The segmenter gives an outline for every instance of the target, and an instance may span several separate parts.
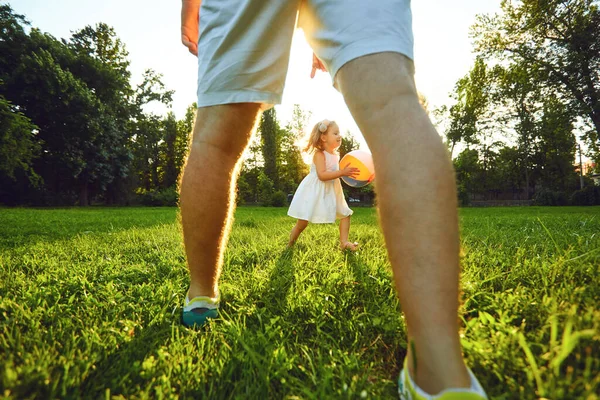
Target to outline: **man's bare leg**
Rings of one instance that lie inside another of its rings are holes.
[[[189,297],[203,296],[214,297],[218,296],[218,284],[224,252],[227,243],[235,209],[235,198],[236,184],[241,164],[239,160],[248,144],[258,120],[260,104],[244,103],[198,108],[190,153],[186,163],[181,182],[180,204],[185,248],[190,276]]]
[[[355,59],[341,68],[336,77],[337,83],[352,114],[372,151],[377,175],[375,182],[378,199],[380,219],[399,297],[406,319],[410,344],[407,355],[410,375],[423,390],[433,394],[450,387],[470,387],[470,381],[462,356],[458,330],[459,234],[458,230],[457,199],[454,173],[447,151],[418,100],[414,83],[412,61],[397,53],[380,53]]]

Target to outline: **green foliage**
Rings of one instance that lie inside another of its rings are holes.
[[[148,191],[143,192],[138,195],[138,202],[143,205],[150,206],[177,206],[179,201],[179,192],[177,186],[173,186],[168,188],[163,189],[159,189]]]
[[[397,376],[407,349],[406,334],[375,209],[356,208],[350,236],[362,244],[359,254],[337,252],[337,227],[330,225],[311,224],[291,251],[285,249],[293,222],[281,208],[239,207],[225,256],[221,287],[221,316],[198,333],[182,327],[179,315],[189,281],[176,208],[100,208],[52,210],[0,209],[0,355],[0,382],[3,396],[10,398],[146,398],[163,397],[224,399],[239,398],[397,398]],[[590,207],[461,209],[462,321],[461,339],[466,361],[493,399],[594,399],[600,388],[600,313],[598,309],[600,246],[598,210]]]
[[[276,207],[283,207],[287,205],[287,197],[285,193],[279,190],[279,191],[274,192],[271,197],[270,205]]]
[[[30,183],[36,184],[38,180],[38,176],[33,170],[31,166],[33,159],[39,156],[40,150],[40,145],[34,138],[36,126],[32,124],[30,119],[13,108],[10,102],[0,95],[0,172],[15,180],[15,171],[19,169],[26,172]]]
[[[486,15],[479,16],[476,23],[472,28],[472,35],[475,40],[475,51],[485,58],[499,58],[506,63],[527,67],[531,71],[535,71],[535,82],[546,98],[560,98],[568,102],[569,108],[586,122],[590,129],[586,130],[584,136],[592,152],[593,158],[600,162],[599,134],[600,130],[600,83],[597,72],[600,68],[600,11],[597,0],[541,1],[529,0],[502,1],[501,12],[492,16]]]
[[[350,131],[347,131],[345,135],[342,138],[342,142],[339,148],[340,161],[347,153],[348,153],[359,148],[359,144],[357,140],[355,138]]]
[[[265,206],[270,205],[273,193],[274,193],[274,185],[272,180],[262,171],[260,171],[258,177],[257,181],[258,187],[259,201]]]
[[[482,58],[477,58],[473,67],[469,74],[464,77],[457,82],[453,96],[456,102],[449,110],[450,126],[446,132],[446,138],[451,147],[450,150],[452,155],[455,144],[459,142],[464,142],[470,145],[482,143],[484,141],[479,136],[487,136],[490,128],[490,123],[492,116],[488,107],[490,100],[489,96],[491,84],[490,83],[490,74],[486,65]]]
[[[540,206],[562,206],[567,205],[567,196],[562,192],[556,191],[546,188],[542,188],[535,193],[534,200],[534,204]]]
[[[582,189],[574,192],[571,196],[570,201],[570,205],[583,206],[587,206],[600,205],[600,186],[588,185]]]
[[[264,172],[273,184],[275,188],[279,188],[279,165],[278,160],[280,159],[281,131],[276,116],[275,108],[271,108],[262,114],[261,120],[259,128],[261,141],[261,147],[264,163]]]
[[[78,196],[80,205],[88,205],[94,200],[102,200],[109,204],[128,201],[138,189],[151,193],[176,185],[187,153],[193,115],[189,109],[183,121],[177,121],[171,113],[161,118],[142,109],[153,101],[169,106],[174,92],[167,90],[161,80],[163,76],[149,69],[144,72],[141,85],[134,89],[130,83],[130,64],[125,46],[112,27],[102,23],[75,31],[70,38],[59,40],[33,27],[28,34],[24,28],[28,23],[23,16],[14,13],[10,6],[0,4],[0,96],[11,104],[8,108],[2,106],[2,122],[14,126],[21,126],[18,131],[6,129],[1,151],[10,151],[11,155],[0,170],[0,182],[4,193],[16,193],[9,200],[3,195],[1,201],[7,204],[52,204],[61,199],[71,199],[74,194]],[[31,180],[38,177],[44,182],[44,188],[36,188]],[[12,176],[16,165],[25,171]],[[37,131],[24,125],[28,120]]]
[[[253,195],[250,184],[247,181],[245,175],[240,175],[237,182],[236,204],[239,205],[252,200]]]
[[[456,174],[458,195],[460,201],[463,206],[468,205],[469,201],[469,193],[473,193],[476,192],[475,183],[481,172],[481,168],[478,160],[479,154],[477,150],[467,148],[458,155],[453,161],[454,167]]]
[[[574,163],[576,147],[576,142],[573,133],[573,116],[567,106],[555,99],[549,99],[544,102],[543,113],[538,126],[536,150],[532,160],[538,165],[537,174],[542,185],[556,191],[566,191],[570,189],[568,181],[573,181],[576,176]]]
[[[293,193],[304,177],[308,174],[309,170],[302,157],[298,143],[303,140],[304,130],[310,114],[303,111],[299,106],[295,105],[291,121],[282,129],[273,108],[263,114],[258,131],[249,146],[249,151],[246,155],[240,177],[251,186],[240,188],[238,183],[238,193],[242,193],[246,202],[263,202],[263,204],[270,204],[270,194],[261,192],[269,191],[268,187],[264,187],[262,191],[258,181],[259,173],[264,173],[272,183],[273,187],[271,190],[280,190],[285,193]]]

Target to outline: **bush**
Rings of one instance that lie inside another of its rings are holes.
[[[286,206],[287,202],[287,197],[284,192],[280,191],[276,191],[271,197],[271,205],[277,207],[281,207]]]
[[[174,186],[169,188],[144,192],[139,195],[139,201],[142,205],[149,206],[177,206],[179,201],[179,194],[176,187]]]
[[[570,201],[571,205],[584,206],[600,205],[600,186],[587,186],[582,189],[574,192],[571,196]]]
[[[470,196],[464,185],[460,182],[457,186],[457,190],[458,202],[460,206],[465,207],[470,205]]]
[[[562,192],[553,191],[548,189],[540,189],[535,195],[533,201],[534,205],[541,206],[562,206],[567,205],[567,199],[566,195]]]

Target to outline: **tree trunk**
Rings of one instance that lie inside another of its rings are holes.
[[[79,206],[84,207],[88,206],[89,205],[88,194],[88,185],[87,183],[83,183],[80,188],[79,199]]]
[[[525,169],[526,186],[525,190],[526,190],[525,196],[525,200],[529,200],[530,191],[529,188],[529,177],[528,166],[526,162]]]

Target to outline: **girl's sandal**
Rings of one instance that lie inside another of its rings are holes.
[[[181,320],[184,326],[195,329],[200,328],[206,324],[209,319],[218,318],[219,296],[212,298],[204,296],[199,296],[190,300],[187,294],[182,312]]]

